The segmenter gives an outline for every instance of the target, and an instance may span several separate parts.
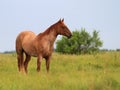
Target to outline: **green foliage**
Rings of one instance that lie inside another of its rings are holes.
[[[72,32],[72,36],[73,34],[72,38],[68,39],[66,37],[62,37],[61,39],[56,42],[56,51],[58,52],[72,54],[82,54],[91,53],[95,53],[99,51],[99,47],[101,47],[103,43],[102,42],[99,37],[99,32],[98,32],[95,30],[94,30],[92,35],[91,35],[87,32],[86,31],[83,27],[80,31],[76,31],[78,30]]]

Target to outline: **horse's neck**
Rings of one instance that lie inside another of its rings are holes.
[[[55,40],[56,40],[58,34],[57,34],[54,29],[53,27],[50,31],[49,29],[44,32],[39,34],[38,36],[40,39],[45,38],[46,38],[47,41],[50,42],[51,45],[53,45]]]
[[[57,35],[53,27],[52,30],[51,30],[47,33],[48,39],[51,43],[54,43],[55,39],[56,41]]]

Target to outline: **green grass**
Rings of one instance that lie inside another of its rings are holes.
[[[40,73],[36,72],[36,58],[32,58],[32,59],[29,64],[28,69],[28,75],[23,74],[18,72],[16,55],[14,54],[0,54],[0,90],[120,90],[120,52],[109,52],[105,53],[101,53],[96,55],[65,55],[61,54],[53,53],[51,60],[50,68],[50,72],[48,75],[45,68],[45,61],[44,59],[42,63],[41,72]]]

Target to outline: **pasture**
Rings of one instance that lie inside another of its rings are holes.
[[[36,70],[36,62],[37,62],[36,58],[32,58],[28,66],[28,75],[22,74],[24,73],[19,73],[18,70],[17,63],[16,54],[0,54],[0,90],[120,90],[120,52],[108,52],[104,53],[100,53],[95,55],[65,55],[63,54],[53,53],[51,60],[50,68],[50,72],[48,74],[46,71],[45,64],[45,60],[42,61],[41,73],[40,71],[39,74]]]

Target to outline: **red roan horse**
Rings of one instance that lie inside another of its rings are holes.
[[[26,74],[27,72],[28,63],[30,60],[32,55],[33,56],[37,57],[37,70],[38,72],[40,71],[41,61],[42,63],[42,58],[45,58],[46,60],[46,68],[48,73],[49,71],[50,57],[51,57],[53,50],[54,41],[55,41],[57,36],[59,35],[63,35],[69,38],[73,35],[71,33],[70,31],[66,25],[64,23],[64,19],[62,20],[60,19],[59,21],[51,26],[45,31],[44,32],[37,35],[31,31],[26,31],[22,32],[17,36],[16,41],[16,50],[18,62],[18,67],[19,71],[25,71]],[[24,52],[26,57],[24,62],[24,58],[24,54],[23,54]]]

